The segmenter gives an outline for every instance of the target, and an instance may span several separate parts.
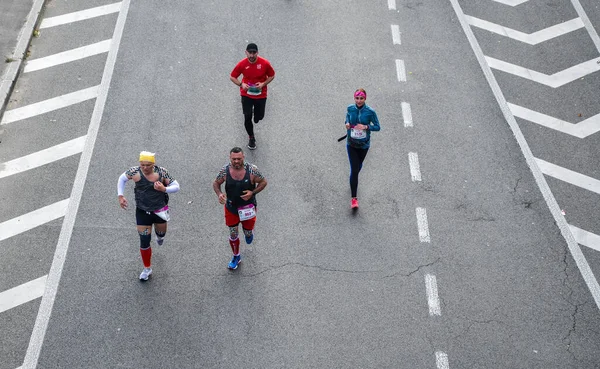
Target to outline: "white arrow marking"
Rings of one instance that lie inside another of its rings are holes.
[[[490,67],[499,70],[549,86],[555,88],[559,87],[597,71],[600,70],[600,64],[597,59],[590,60],[551,75],[548,75],[535,71],[510,63],[496,59],[491,57],[485,56],[486,61]]]
[[[115,3],[101,6],[84,10],[53,17],[47,18],[43,20],[39,28],[43,29],[70,23],[89,19],[113,13],[119,12],[121,8],[121,2]]]
[[[543,126],[580,138],[584,138],[599,131],[600,131],[600,113],[575,124],[522,107],[511,103],[507,103],[513,115],[519,118],[524,119]]]
[[[559,166],[545,161],[536,157],[536,161],[542,173],[565,182],[590,191],[595,193],[600,194],[600,181],[591,177],[582,174]]]
[[[109,39],[100,42],[73,49],[41,58],[28,61],[23,71],[23,73],[31,72],[74,61],[96,55],[103,53],[107,53],[110,48],[111,40]]]
[[[70,199],[66,199],[55,203],[22,215],[12,219],[0,223],[0,241],[4,240],[42,225],[64,216]]]
[[[505,5],[513,6],[513,7],[529,1],[530,0],[492,0],[500,3],[501,3]]]
[[[0,293],[0,313],[8,310],[20,305],[41,297],[44,291],[47,275],[36,279]]]
[[[569,225],[571,231],[576,241],[580,244],[593,249],[600,252],[600,236],[590,232],[584,230],[572,225]]]
[[[466,15],[464,16],[470,24],[479,28],[529,44],[534,45],[568,33],[581,28],[585,26],[583,22],[579,17],[547,28],[530,34],[525,33],[474,17]]]

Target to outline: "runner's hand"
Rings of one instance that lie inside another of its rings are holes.
[[[166,192],[166,188],[162,182],[158,181],[154,182],[154,189],[161,192]]]
[[[119,196],[118,198],[121,208],[126,210],[128,206],[128,202],[124,196]]]
[[[351,127],[349,123],[345,123],[345,125],[346,129],[350,129],[350,127]]]
[[[225,204],[226,200],[226,195],[222,193],[220,195],[219,193],[218,199],[220,204]]]
[[[240,86],[242,89],[243,90],[248,90],[248,86],[247,84],[242,82],[240,85]]]
[[[246,201],[250,200],[253,195],[253,192],[250,190],[245,190],[243,195],[239,196],[244,200]]]

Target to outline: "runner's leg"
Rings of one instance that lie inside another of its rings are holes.
[[[244,125],[248,135],[250,138],[254,138],[254,130],[252,122],[253,101],[254,100],[246,96],[242,96],[241,99],[244,118]]]
[[[265,112],[266,102],[267,98],[263,98],[265,99],[255,99],[254,102],[254,123],[257,123],[264,118]]]

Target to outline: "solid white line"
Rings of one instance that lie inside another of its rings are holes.
[[[440,351],[436,352],[435,351],[437,369],[449,369],[449,366],[448,357],[446,353]]]
[[[600,252],[600,236],[590,232],[584,230],[572,225],[569,225],[571,231],[576,241],[580,244],[593,249]]]
[[[388,6],[389,10],[396,10],[396,0],[388,0]]]
[[[582,174],[548,162],[538,158],[535,159],[542,173],[565,182],[582,188],[595,193],[600,194],[600,181],[591,177]]]
[[[64,216],[70,199],[66,199],[55,203],[0,223],[0,241],[4,240],[30,230]]]
[[[25,73],[39,70],[85,58],[95,55],[108,52],[110,47],[111,39],[96,43],[59,53],[28,61],[23,71]]]
[[[43,295],[47,276],[41,277],[0,293],[0,313],[8,310],[20,305],[39,298]]]
[[[396,59],[396,61],[397,77],[399,82],[405,82],[406,80],[406,76],[405,65],[403,60]]]
[[[595,115],[575,124],[525,108],[515,104],[507,103],[512,113],[516,117],[527,120],[532,122],[579,138],[584,138],[599,131],[600,131],[600,114]]]
[[[427,295],[429,310],[430,315],[434,315],[441,316],[441,310],[439,298],[436,277],[433,275],[427,274],[425,277]]]
[[[129,7],[130,0],[123,0],[121,10],[118,17],[112,39],[111,49],[108,54],[103,75],[87,135],[88,138],[81,156],[80,162],[75,179],[69,204],[62,226],[45,290],[38,313],[23,365],[24,369],[35,369],[37,364],[52,311],[72,233],[87,176],[94,147],[108,94]]]
[[[391,25],[391,29],[393,42],[394,45],[401,45],[401,36],[399,28],[399,25]]]
[[[494,33],[514,39],[531,45],[535,45],[553,38],[558,37],[576,30],[585,27],[584,23],[579,17],[541,30],[530,34],[525,33],[474,17],[465,14],[466,19],[471,25],[488,31]]]
[[[408,157],[409,155],[409,161],[411,177],[412,181],[421,181],[421,174],[419,162],[418,158],[418,154],[413,152],[409,152]]]
[[[98,86],[94,86],[89,88],[70,93],[36,103],[28,105],[18,108],[6,111],[0,124],[7,124],[56,110],[94,98],[97,96]]]
[[[430,237],[427,218],[426,209],[424,208],[416,208],[416,214],[418,225],[419,234],[420,242],[424,242],[429,243],[430,241]]]
[[[44,19],[41,23],[40,29],[53,27],[56,26],[75,22],[118,12],[121,8],[122,3],[120,2],[101,6],[84,10]]]
[[[404,123],[404,127],[413,127],[413,121],[410,104],[406,102],[402,102],[401,104]]]
[[[62,143],[40,151],[0,164],[0,178],[6,177],[48,164],[55,161],[74,155],[81,153],[85,144],[86,136],[81,136],[81,137],[68,141]]]
[[[545,179],[543,174],[539,168],[528,144],[514,117],[511,113],[504,96],[490,68],[486,62],[485,56],[470,27],[464,18],[464,14],[457,0],[449,0],[453,7],[460,23],[497,101],[501,110],[517,141],[522,151],[528,165],[553,217],[563,236],[588,288],[598,308],[600,308],[600,287],[587,261],[573,235],[562,213],[560,208]]]
[[[575,80],[600,70],[600,64],[598,59],[590,60],[550,75],[549,75],[532,70],[510,63],[490,57],[485,57],[489,67],[524,78],[555,88],[562,86]]]
[[[575,9],[579,17],[582,21],[584,23],[585,27],[597,50],[600,54],[600,38],[594,26],[590,21],[588,17],[580,3],[579,0],[570,0]]]

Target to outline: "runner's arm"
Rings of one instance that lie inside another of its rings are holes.
[[[178,192],[180,189],[179,182],[178,184],[177,180],[171,180],[173,181],[169,181],[169,182],[165,189],[165,192],[170,194],[173,193]]]
[[[117,188],[118,196],[123,196],[124,194],[124,190],[127,182],[130,178],[127,175],[125,171],[119,178],[118,180],[118,184]]]
[[[257,185],[255,189],[251,191],[253,192],[253,195],[255,195],[261,192],[267,185],[267,181],[264,177],[260,177],[256,176],[254,179],[254,181]]]

